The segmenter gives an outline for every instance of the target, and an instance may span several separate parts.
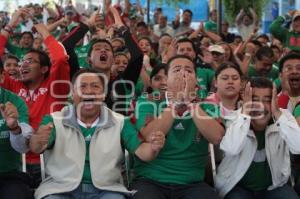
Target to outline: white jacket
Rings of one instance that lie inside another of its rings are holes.
[[[249,116],[239,113],[238,118],[229,125],[219,147],[225,152],[225,156],[222,161],[217,170],[217,175],[215,180],[215,184],[220,196],[223,197],[240,181],[247,171],[253,161],[257,146],[257,141],[253,131],[249,129],[251,120]],[[282,186],[287,183],[291,172],[290,163],[290,157],[289,152],[296,154],[300,154],[300,129],[294,117],[290,114],[288,110],[281,109],[282,113],[276,123],[271,125],[266,128],[265,137],[265,147],[267,160],[269,164],[273,183],[268,189],[269,190]]]

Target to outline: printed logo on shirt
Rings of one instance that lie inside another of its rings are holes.
[[[183,123],[178,123],[174,128],[174,129],[179,130],[184,130],[184,128],[182,124]]]
[[[88,142],[90,142],[92,138],[92,137],[93,136],[89,135],[85,137],[85,141]]]
[[[257,150],[254,156],[254,157],[253,161],[257,163],[261,162],[265,162],[266,158],[266,154],[265,149],[261,149],[263,150]]]
[[[0,119],[0,126],[1,128],[3,124],[4,125],[5,124],[5,120],[4,119]]]
[[[9,131],[1,131],[0,134],[0,139],[5,139],[9,138]]]
[[[198,142],[199,144],[201,140],[203,136],[202,136],[200,132],[197,132],[193,141],[193,142],[198,144]]]
[[[38,91],[34,91],[32,95],[32,97],[29,90],[24,89],[20,89],[19,94],[18,92],[18,96],[23,97],[21,98],[25,99],[25,101],[36,101],[36,99],[40,96],[45,94],[46,92],[47,94],[48,89],[46,88],[39,88]]]

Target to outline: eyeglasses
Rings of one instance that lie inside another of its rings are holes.
[[[29,65],[28,64],[36,63],[40,63],[40,62],[33,59],[24,59],[26,60],[22,60],[18,62],[19,67],[20,66],[25,64]]]

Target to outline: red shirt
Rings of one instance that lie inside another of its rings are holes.
[[[6,75],[2,84],[2,87],[7,89],[19,95],[26,103],[28,107],[29,113],[29,122],[31,126],[35,129],[37,129],[45,114],[49,114],[56,111],[60,111],[67,101],[67,97],[69,93],[70,78],[69,73],[70,68],[68,62],[68,57],[64,48],[61,43],[57,42],[53,36],[48,36],[44,42],[48,49],[48,53],[52,64],[50,68],[49,76],[45,79],[37,89],[35,89],[31,95],[29,89],[20,81],[11,79],[8,75]],[[27,156],[27,163],[39,163],[39,155],[29,153]]]

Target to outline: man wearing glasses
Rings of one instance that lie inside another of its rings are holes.
[[[29,122],[33,129],[36,129],[41,121],[43,116],[54,111],[58,111],[65,105],[69,91],[69,72],[68,57],[62,45],[56,41],[54,37],[50,34],[45,25],[41,24],[38,24],[34,26],[38,32],[42,35],[45,44],[48,50],[48,54],[45,52],[37,50],[31,50],[26,53],[21,62],[19,62],[20,78],[19,80],[13,80],[8,75],[4,77],[2,87],[12,91],[20,96],[27,104],[29,111]],[[39,156],[31,153],[27,154],[27,172],[31,173],[36,180],[35,187],[39,184],[40,179]]]

